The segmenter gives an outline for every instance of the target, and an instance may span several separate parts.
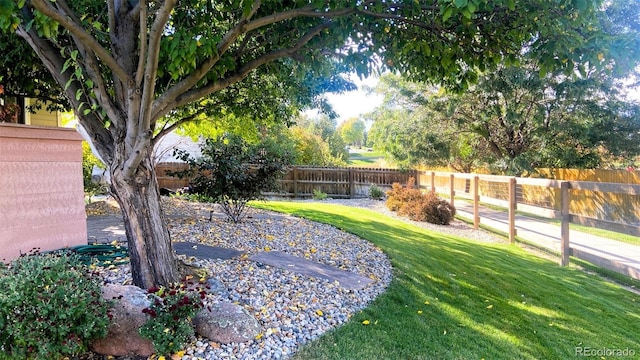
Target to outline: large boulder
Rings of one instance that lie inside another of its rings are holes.
[[[261,328],[257,320],[242,307],[229,302],[221,302],[204,309],[199,312],[193,320],[196,332],[200,335],[212,341],[224,344],[245,342],[254,339],[261,332]]]
[[[102,289],[103,297],[108,300],[112,300],[116,301],[111,311],[112,318],[108,328],[108,332],[105,338],[93,341],[90,345],[91,350],[99,354],[116,356],[135,355],[148,357],[154,353],[154,348],[152,342],[139,334],[139,328],[147,321],[147,315],[142,312],[143,309],[149,307],[151,303],[147,296],[147,292],[141,288],[131,285],[125,285],[105,284]]]

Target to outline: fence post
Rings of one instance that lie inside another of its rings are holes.
[[[474,229],[479,229],[480,220],[479,207],[479,176],[475,175],[472,180],[473,196],[473,202],[474,222]]]
[[[431,190],[432,192],[436,192],[435,185],[435,172],[432,171],[431,174]]]
[[[570,196],[570,182],[564,180],[561,184],[561,214],[562,218],[561,227],[561,265],[566,267],[569,263],[569,258],[571,254],[569,235],[570,234],[569,230],[570,212],[569,214]]]
[[[348,170],[349,182],[349,186],[350,198],[353,198],[355,194],[355,186],[353,170],[354,169],[350,168]]]
[[[415,180],[415,184],[416,188],[420,190],[420,175],[419,171],[414,169],[413,172],[413,176]]]
[[[299,167],[295,166],[293,168],[293,192],[294,198],[297,198],[298,194],[298,168]]]
[[[516,233],[515,223],[516,207],[517,202],[516,197],[516,178],[513,177],[509,179],[509,237],[509,241],[512,245],[515,241]]]
[[[454,174],[451,174],[450,177],[450,204],[453,208],[454,206],[455,189],[454,186]]]

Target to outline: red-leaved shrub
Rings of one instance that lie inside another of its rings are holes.
[[[410,178],[405,187],[397,183],[392,184],[392,189],[387,192],[387,198],[386,205],[391,211],[395,211],[402,216],[406,216],[412,220],[417,221],[422,221],[442,225],[448,225],[454,218],[456,211],[454,207],[448,202],[438,197],[434,192],[424,193],[415,188],[415,180]]]

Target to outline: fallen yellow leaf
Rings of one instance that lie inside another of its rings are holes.
[[[324,315],[322,311],[321,310],[317,310],[316,313],[318,316],[323,316]]]
[[[369,320],[366,320],[362,321],[362,324],[365,325],[369,325],[370,323],[370,321]]]

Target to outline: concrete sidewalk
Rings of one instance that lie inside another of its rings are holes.
[[[577,255],[581,258],[595,264],[640,280],[640,246],[601,237],[574,230],[570,227],[570,245],[574,256]],[[516,236],[541,247],[560,252],[561,238],[561,226],[523,215],[516,214],[515,224],[516,228]],[[480,206],[480,223],[489,227],[508,233],[508,213]],[[465,201],[457,201],[455,205],[458,215],[473,220],[473,205]]]

